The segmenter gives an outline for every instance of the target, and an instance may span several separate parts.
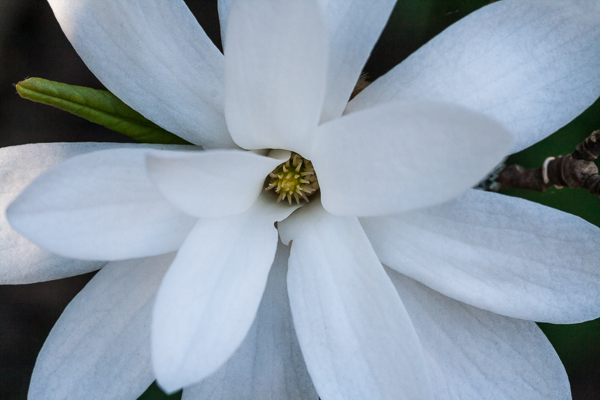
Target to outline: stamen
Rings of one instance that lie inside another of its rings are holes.
[[[309,202],[309,200],[307,196],[302,192],[299,193],[302,198],[307,202]]]
[[[318,191],[319,186],[315,172],[311,162],[303,158],[296,153],[292,153],[289,159],[280,165],[273,171],[268,176],[265,182],[265,190],[269,190],[274,189],[277,198],[277,202],[287,199],[288,203],[292,205],[292,197],[296,202],[296,204],[300,204],[300,198],[307,202],[309,201],[308,196],[312,195]]]

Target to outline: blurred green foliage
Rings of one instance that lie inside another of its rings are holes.
[[[371,57],[365,67],[369,80],[373,80],[388,71],[450,25],[474,11],[490,3],[490,0],[420,0],[416,1],[398,1],[388,23],[380,39],[374,48]]]

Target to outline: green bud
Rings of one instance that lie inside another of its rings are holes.
[[[101,90],[55,82],[39,78],[30,78],[17,84],[16,88],[20,96],[26,99],[52,106],[68,112],[144,143],[165,144],[189,144],[187,141],[165,130],[147,119],[127,105],[109,91]]]

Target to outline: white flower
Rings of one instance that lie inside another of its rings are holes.
[[[510,150],[510,136],[491,116],[516,135],[515,151],[541,139],[578,115],[600,95],[600,4],[594,0],[506,0],[490,5],[455,24],[345,105],[365,61],[393,6],[394,1],[257,0],[220,3],[221,19],[228,22],[224,59],[180,0],[108,1],[50,0],[65,33],[89,67],[111,91],[154,122],[209,151],[192,151],[173,147],[96,144],[31,145],[2,150],[3,204],[7,204],[39,171],[70,158],[38,177],[8,208],[10,224],[41,247],[76,260],[110,260],[70,305],[51,333],[39,357],[30,390],[30,398],[136,398],[155,378],[169,391],[200,382],[184,391],[184,398],[314,398],[333,399],[396,398],[569,398],[568,379],[555,353],[533,321],[577,322],[600,316],[600,271],[597,266],[599,230],[578,218],[518,199],[468,189]],[[100,268],[102,262],[66,261],[26,241],[2,222],[3,282],[20,283],[63,277]],[[265,177],[283,160],[263,152],[237,149],[288,149],[313,161],[322,195],[299,209],[276,202],[261,190]],[[278,249],[275,220],[284,243]]]

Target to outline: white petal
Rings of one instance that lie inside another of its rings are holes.
[[[29,394],[29,400],[74,399],[137,399],[153,381],[150,358],[150,327],[151,311],[155,295],[162,277],[173,258],[173,253],[154,257],[109,263],[95,276],[67,307],[51,332],[38,357],[32,378]]]
[[[387,270],[400,295],[413,322],[426,356],[436,400],[476,399],[512,400],[517,399],[540,400],[571,400],[569,381],[564,368],[554,349],[541,330],[533,322],[503,317],[450,299],[392,270]]]
[[[153,122],[193,143],[209,148],[236,147],[227,131],[223,113],[224,89],[223,56],[204,32],[182,0],[105,0],[101,1],[61,0],[48,0],[56,17],[68,39],[89,68],[107,88],[121,99]]]
[[[325,26],[329,36],[329,61],[325,99],[321,116],[321,122],[341,116],[365,64],[388,19],[396,1],[392,0],[383,0],[375,2],[368,0],[355,0],[342,2],[327,0],[318,0],[324,19]],[[232,0],[219,0],[218,5],[222,39],[225,45],[226,25]]]
[[[0,284],[22,284],[57,279],[85,273],[101,268],[105,262],[71,260],[55,255],[37,246],[15,231],[9,224],[4,211],[20,192],[37,176],[49,168],[63,161],[76,155],[109,148],[122,147],[131,147],[127,144],[95,143],[53,143],[51,144],[33,144],[10,147],[0,149],[0,209],[2,213],[0,217]]]
[[[518,137],[512,151],[518,151],[544,138],[569,122],[593,103],[600,94],[600,3],[595,0],[504,0],[485,7],[454,24],[384,76],[378,79],[354,99],[347,108],[349,112],[395,100],[432,100],[456,103],[481,112],[497,120]]]
[[[292,314],[299,341],[308,369],[318,393],[324,399],[431,399],[426,367],[421,347],[407,312],[361,228],[357,219],[352,217],[336,217],[326,212],[317,201],[313,201],[279,224],[280,233],[284,242],[292,241],[287,282]]]
[[[361,219],[362,224],[378,256],[383,263],[450,297],[493,312],[521,319],[557,323],[574,323],[600,317],[600,270],[598,260],[600,256],[600,229],[572,215],[525,200],[488,192],[473,190],[452,202],[424,210],[387,217]]]
[[[327,88],[321,121],[325,122],[340,116],[343,112],[365,64],[372,50],[388,20],[396,2],[395,0],[382,0],[378,1],[366,0],[336,1],[328,0],[317,0],[323,11],[325,23],[329,33],[329,62],[327,78]]]
[[[378,39],[394,7],[395,0],[384,0],[375,2],[367,0],[355,0],[343,2],[327,0],[317,0],[322,12],[329,39],[329,64],[327,74],[327,85],[321,118],[322,122],[328,121],[341,115],[347,103],[373,47]],[[222,39],[224,45],[228,15],[233,0],[219,0],[218,5]]]
[[[70,159],[47,171],[31,183],[8,208],[7,217],[12,226],[19,232],[40,246],[63,256],[82,259],[113,260],[155,255],[177,250],[197,220],[183,213],[166,201],[148,178],[145,169],[146,154],[152,150],[137,146],[135,148],[106,150],[78,156]],[[185,149],[194,148],[189,146],[170,146],[170,148]]]
[[[185,389],[183,393],[183,400],[205,399],[220,400],[232,399],[245,400],[318,399],[318,398],[307,371],[294,330],[286,287],[287,261],[289,254],[289,248],[279,243],[277,253],[272,267],[264,294],[254,322],[244,341],[230,359],[217,372],[196,385]]]
[[[267,281],[267,277],[275,255],[277,243],[277,232],[273,225],[275,221],[286,218],[295,208],[265,199],[266,194],[259,198],[254,206],[244,214],[219,218],[203,219],[198,222],[180,249],[159,290],[153,314],[152,329],[153,364],[158,383],[167,391],[171,392],[199,381],[218,370],[234,352],[242,342],[253,322]]]
[[[313,0],[257,0],[234,2],[229,13],[225,54],[225,112],[229,129],[233,138],[238,145],[247,149],[280,148],[302,153],[310,145],[312,130],[318,124],[325,92],[327,65],[327,35],[319,8]]]
[[[320,126],[315,137],[314,146],[309,156],[313,162],[321,189],[323,205],[329,212],[340,215],[384,215],[437,204],[457,196],[478,182],[500,161],[512,145],[512,136],[494,121],[482,115],[457,106],[438,103],[407,103],[393,102],[352,114]]]
[[[218,0],[218,12],[219,16],[220,26],[221,39],[223,47],[225,47],[226,34],[227,30],[227,22],[231,5],[233,2],[233,0]]]
[[[147,170],[150,177],[164,197],[185,212],[196,217],[219,217],[241,213],[249,209],[256,200],[261,192],[267,175],[280,164],[282,160],[261,156],[248,151],[225,150],[216,150],[184,154],[184,153],[167,152],[149,154],[147,158]]]

